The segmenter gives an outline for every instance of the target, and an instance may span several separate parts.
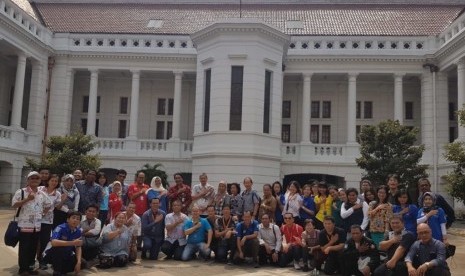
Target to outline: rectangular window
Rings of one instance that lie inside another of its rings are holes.
[[[311,125],[310,132],[310,141],[313,143],[318,144],[319,142],[319,125]]]
[[[241,130],[242,116],[243,87],[243,66],[232,66],[231,77],[231,90],[230,113],[230,125],[229,130]]]
[[[320,102],[318,101],[312,101],[311,104],[311,118],[319,118],[320,116]]]
[[[405,102],[405,119],[408,120],[412,120],[413,118],[413,102]]]
[[[373,117],[373,102],[369,101],[365,101],[367,102],[364,102],[364,118],[367,119],[372,119]]]
[[[264,97],[264,105],[263,126],[263,133],[265,133],[269,134],[270,132],[270,119],[271,99],[271,90],[272,72],[266,70],[265,73]]]
[[[126,138],[127,128],[127,120],[119,120],[118,123],[118,138]]]
[[[82,118],[81,121],[81,129],[82,133],[86,134],[87,132],[87,119]]]
[[[450,143],[454,142],[457,138],[456,128],[454,127],[449,127],[449,141]]]
[[[291,118],[291,101],[283,101],[282,108],[282,118]]]
[[[128,97],[120,97],[120,104],[119,113],[122,114],[128,114]]]
[[[164,121],[157,121],[156,128],[156,139],[163,140],[165,137],[164,133],[165,123]]]
[[[97,96],[97,109],[96,113],[100,113],[100,101],[101,97],[99,96]]]
[[[174,100],[173,98],[169,98],[168,101],[168,115],[173,115],[174,105]]]
[[[166,113],[166,99],[162,98],[158,98],[157,111],[157,115],[165,115]]]
[[[283,124],[282,127],[282,142],[285,143],[290,143],[290,137],[291,125],[289,124]]]
[[[331,126],[329,125],[322,125],[322,137],[321,139],[323,144],[330,144],[331,142]]]
[[[211,87],[211,69],[209,69],[205,71],[205,89],[204,108],[204,124],[203,128],[204,132],[208,132],[209,130],[210,107]]]
[[[361,125],[356,125],[356,140],[359,144],[360,142],[360,137],[361,129]]]
[[[360,119],[361,117],[361,101],[356,101],[356,119]]]
[[[95,132],[95,136],[98,137],[99,135],[99,119],[96,119]]]
[[[167,130],[166,139],[170,139],[172,136],[172,121],[168,121],[167,124]]]
[[[323,101],[322,108],[322,118],[331,118],[331,102],[329,101]]]
[[[452,102],[450,102],[449,105],[449,120],[451,121],[455,121],[457,118],[457,116],[456,112],[457,110],[454,103]]]
[[[89,96],[83,96],[83,100],[82,113],[88,113],[89,103]]]

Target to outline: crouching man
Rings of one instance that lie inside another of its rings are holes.
[[[351,225],[351,238],[346,242],[344,251],[343,256],[343,268],[341,272],[344,276],[357,275],[370,276],[373,271],[378,267],[380,263],[380,259],[378,251],[373,241],[367,237],[363,236],[363,232],[361,226],[357,225]]]
[[[63,275],[69,272],[79,273],[81,269],[82,245],[81,235],[82,233],[79,227],[81,220],[81,213],[74,211],[67,214],[67,222],[56,227],[52,233],[51,242],[51,248],[45,250],[45,254],[44,261],[53,265],[53,275]]]

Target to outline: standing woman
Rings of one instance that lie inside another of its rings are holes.
[[[368,205],[369,204],[373,201],[375,201],[376,197],[375,196],[375,192],[373,188],[368,189],[370,190],[365,191],[364,196],[365,201]]]
[[[315,196],[315,203],[317,210],[316,218],[315,223],[315,227],[320,230],[324,229],[323,228],[323,223],[324,217],[329,216],[331,216],[332,212],[332,207],[333,199],[331,195],[329,195],[328,186],[324,183],[320,183],[318,187],[318,195]]]
[[[222,211],[224,206],[229,206],[230,204],[230,196],[227,192],[227,188],[226,181],[223,180],[219,182],[218,186],[218,190],[216,194],[214,195],[213,202],[214,207],[216,216],[222,216]]]
[[[372,239],[379,249],[379,243],[383,240],[385,232],[389,232],[390,226],[389,221],[393,214],[392,205],[388,201],[388,189],[385,185],[380,185],[376,190],[377,199],[369,204],[369,208],[368,215],[369,213],[370,224],[369,228]]]
[[[264,214],[267,214],[271,220],[272,221],[274,221],[276,209],[277,209],[277,202],[276,198],[272,195],[272,186],[269,184],[264,184],[263,189],[263,197],[261,203],[259,207],[259,216],[260,220],[261,218]]]
[[[351,227],[353,225],[359,225],[363,231],[364,230],[367,229],[368,223],[368,213],[369,207],[367,203],[359,197],[358,191],[354,188],[348,188],[345,193],[347,198],[346,202],[342,204],[340,214],[343,221],[343,228],[350,237]]]
[[[417,226],[417,221],[418,209],[416,205],[412,204],[409,196],[407,190],[402,189],[397,192],[395,197],[396,205],[393,206],[393,213],[396,214],[401,215],[403,219],[405,229],[415,235],[415,239],[417,236],[416,232]]]
[[[291,181],[288,186],[288,190],[285,196],[285,202],[284,207],[282,212],[283,216],[287,213],[288,213],[292,214],[295,223],[296,223],[300,225],[303,223],[300,221],[300,210],[303,204],[303,200],[300,194],[300,184],[296,181]]]
[[[61,193],[61,200],[62,204],[61,208],[55,208],[54,213],[54,219],[53,228],[67,222],[67,216],[68,212],[78,211],[78,207],[80,199],[80,194],[78,190],[74,184],[75,179],[72,174],[68,174],[63,177],[63,181],[61,185],[57,190]]]
[[[99,207],[99,219],[103,225],[107,224],[108,213],[109,209],[109,194],[110,196],[109,184],[104,172],[99,172],[97,178],[97,183],[101,186],[102,192],[102,201]]]
[[[51,233],[53,229],[54,213],[55,208],[60,209],[63,204],[61,200],[61,193],[57,189],[59,186],[59,181],[60,179],[58,175],[52,174],[45,186],[39,186],[38,189],[45,193],[50,199],[51,203],[51,207],[45,211],[42,217],[40,234],[39,241],[39,249],[38,253],[37,258],[39,262],[40,269],[45,270],[49,267],[47,265],[42,259],[42,255],[47,245],[50,240]]]
[[[160,205],[159,209],[165,211],[163,212],[168,213],[168,205],[167,194],[167,190],[163,187],[161,178],[157,176],[156,176],[152,178],[150,186],[152,187],[146,191],[148,203],[149,201],[150,203],[153,198],[159,198],[160,200]]]
[[[233,216],[233,220],[237,222],[241,220],[242,214],[242,210],[243,202],[242,198],[240,194],[240,185],[237,183],[232,183],[230,187],[231,195],[230,199],[231,207],[231,215]]]
[[[329,193],[333,199],[333,202],[331,207],[332,211],[331,215],[335,220],[336,227],[343,228],[343,224],[341,216],[341,207],[343,203],[343,202],[339,197],[339,192],[336,186],[330,186],[329,189]]]
[[[314,199],[311,195],[311,185],[307,184],[303,186],[303,202],[300,211],[300,217],[302,221],[306,224],[306,220],[310,220],[314,221],[315,220],[316,208],[315,206]]]
[[[114,220],[115,216],[117,213],[122,211],[123,209],[122,187],[122,183],[118,181],[114,181],[112,185],[112,192],[109,197],[109,213],[110,211],[109,218],[110,223]]]
[[[418,211],[417,220],[417,224],[423,223],[427,223],[431,229],[432,237],[446,244],[448,243],[447,237],[446,222],[446,215],[444,210],[436,205],[436,196],[431,192],[425,192],[423,196],[423,200],[421,203],[423,207]]]
[[[275,198],[277,202],[277,206],[275,214],[275,222],[278,226],[282,225],[284,220],[283,217],[282,213],[284,206],[285,202],[285,198],[283,188],[280,182],[279,181],[275,181],[272,186],[272,193]]]

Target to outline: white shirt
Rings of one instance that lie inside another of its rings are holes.
[[[21,232],[32,232],[35,230],[36,232],[40,231],[44,210],[51,207],[52,202],[48,196],[42,191],[38,189],[33,200],[27,202],[22,205],[19,215],[17,219],[19,228]],[[14,195],[12,199],[12,206],[16,203],[28,197],[30,193],[34,193],[30,187],[28,187],[17,190]],[[21,199],[21,190],[25,191],[23,199]]]

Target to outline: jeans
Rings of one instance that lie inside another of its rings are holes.
[[[195,253],[199,252],[199,254],[202,258],[206,258],[210,256],[211,252],[210,248],[205,248],[206,244],[207,243],[201,242],[200,243],[192,244],[186,244],[182,254],[182,258],[180,258],[184,261],[188,261],[194,258]]]
[[[145,255],[148,250],[149,252],[149,258],[152,259],[157,259],[162,245],[164,241],[164,239],[155,238],[151,237],[143,236],[143,240],[142,255]]]

